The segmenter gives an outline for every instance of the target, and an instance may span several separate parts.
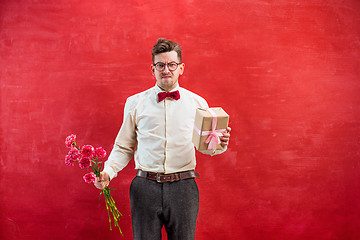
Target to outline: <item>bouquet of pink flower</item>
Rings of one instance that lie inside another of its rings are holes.
[[[104,158],[106,155],[106,151],[101,147],[95,148],[90,145],[85,145],[80,148],[76,143],[76,135],[72,134],[66,138],[65,143],[66,147],[71,148],[65,158],[65,164],[69,166],[74,166],[77,161],[80,168],[83,169],[91,168],[93,172],[89,172],[84,175],[83,178],[86,183],[91,183],[95,182],[96,178],[100,176],[102,166],[102,162],[99,162],[98,158]],[[100,193],[99,199],[101,196],[101,194],[104,194],[106,207],[109,219],[110,229],[112,231],[112,217],[114,221],[114,226],[119,228],[121,235],[123,235],[120,227],[118,223],[122,214],[120,213],[115,205],[115,202],[113,198],[110,193],[112,189],[106,186]]]

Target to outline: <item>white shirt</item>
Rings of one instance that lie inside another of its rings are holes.
[[[125,103],[123,121],[121,128],[116,138],[114,146],[105,164],[104,171],[113,179],[129,162],[134,155],[135,168],[145,171],[164,173],[169,173],[194,170],[196,165],[195,152],[194,146],[192,142],[192,138],[195,114],[197,108],[208,108],[207,102],[199,96],[185,89],[178,86],[171,91],[179,90],[180,96],[180,100],[175,100],[168,98],[158,103],[157,93],[164,92],[157,85],[147,90],[129,97]],[[201,151],[205,154],[212,155],[222,153],[226,150],[206,151]]]

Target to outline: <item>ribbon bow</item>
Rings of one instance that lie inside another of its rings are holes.
[[[169,92],[162,92],[158,93],[158,102],[160,102],[166,98],[171,98],[175,100],[181,99],[180,98],[180,94],[178,90],[177,91]]]

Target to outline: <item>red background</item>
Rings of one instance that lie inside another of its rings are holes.
[[[64,138],[71,133],[77,134],[79,144],[102,146],[109,152],[121,124],[123,107],[126,97],[155,85],[150,71],[151,48],[160,36],[181,42],[186,70],[179,83],[207,99],[210,106],[221,106],[230,114],[230,124],[233,129],[229,149],[225,154],[211,158],[198,154],[198,169],[202,178],[198,181],[201,199],[196,236],[198,240],[219,239],[271,240],[324,239],[350,240],[360,238],[360,65],[360,2],[355,0],[339,0],[221,1],[211,0],[163,1],[90,0],[22,1],[2,0],[0,4],[1,152],[0,239],[7,239],[132,239],[128,189],[135,172],[133,161],[110,185],[116,189],[113,195],[123,216],[120,223],[125,235],[121,238],[118,231],[109,231],[103,200],[98,200],[98,190],[82,181],[83,170],[65,166],[64,159],[67,150],[64,145]]]

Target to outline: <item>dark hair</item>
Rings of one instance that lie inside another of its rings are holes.
[[[155,55],[166,52],[174,51],[177,52],[178,57],[181,63],[182,58],[181,53],[181,45],[176,42],[171,41],[164,38],[159,38],[158,40],[152,49],[152,60],[154,63],[154,59]]]

